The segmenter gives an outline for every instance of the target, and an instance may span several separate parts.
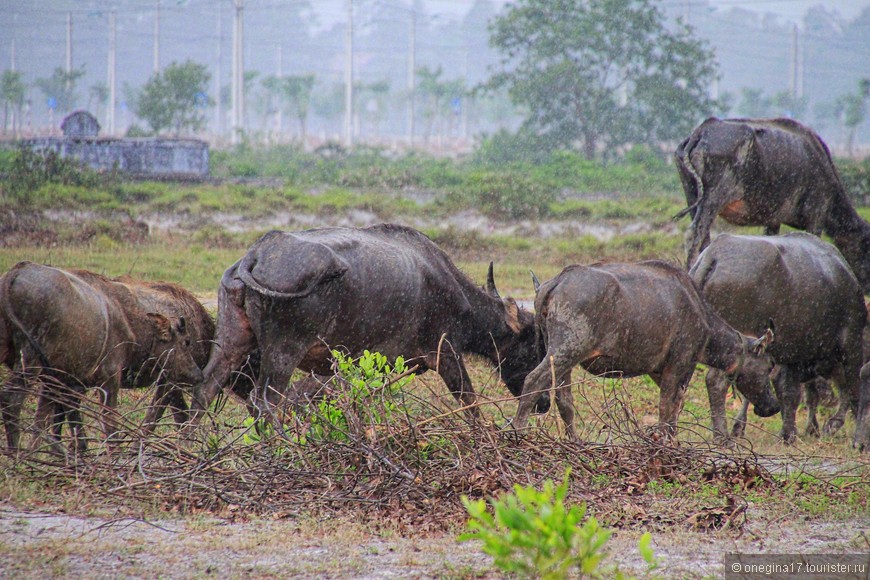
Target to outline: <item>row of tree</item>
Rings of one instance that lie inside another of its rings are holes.
[[[635,143],[657,146],[679,140],[707,115],[729,113],[738,99],[726,94],[714,99],[709,92],[718,75],[714,51],[680,20],[674,26],[652,0],[516,0],[490,21],[490,44],[501,56],[501,63],[487,81],[471,88],[462,79],[443,79],[443,69],[418,68],[415,92],[392,92],[389,81],[356,84],[354,109],[357,121],[366,123],[375,136],[390,111],[405,110],[414,100],[423,121],[423,138],[455,131],[460,111],[468,116],[470,106],[486,102],[497,111],[499,99],[507,99],[524,120],[519,130],[551,148],[579,148],[588,158]],[[189,61],[169,65],[138,90],[124,86],[125,101],[148,128],[143,133],[194,133],[205,127],[209,106],[230,106],[228,88],[219,95],[209,95],[210,74],[206,66]],[[282,129],[284,115],[294,120],[295,134],[304,139],[311,110],[323,118],[340,120],[344,114],[343,85],[319,86],[315,75],[263,76],[249,70],[245,79],[245,91],[261,121],[260,131],[266,134],[269,126]],[[785,92],[768,97],[761,90],[744,89],[735,112],[748,116],[786,114],[800,119],[805,114],[806,102]],[[856,129],[865,119],[870,80],[863,80],[856,92],[841,96],[830,106],[830,117],[838,119],[849,131],[849,147]],[[75,84],[85,71],[56,69],[51,77],[34,83],[61,112],[71,110],[75,101]],[[0,82],[0,97],[4,104],[4,120],[14,111],[19,119],[27,88],[19,72],[5,71]],[[91,102],[104,107],[109,93],[104,85],[91,87]]]

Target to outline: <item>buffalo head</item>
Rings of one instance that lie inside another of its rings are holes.
[[[203,380],[202,372],[194,359],[192,341],[184,317],[171,319],[159,313],[149,312],[147,316],[149,322],[152,326],[153,336],[150,350],[148,354],[157,366],[156,370],[162,377],[163,373],[169,382],[179,383],[196,384]]]
[[[757,339],[745,339],[744,348],[744,354],[733,376],[734,383],[739,391],[745,395],[754,406],[754,412],[761,417],[768,417],[774,415],[780,411],[780,405],[771,388],[771,373],[774,367],[774,362],[766,352],[767,348],[773,343],[774,338],[773,321],[771,320],[766,331]]]
[[[540,363],[542,357],[537,339],[533,314],[518,306],[512,298],[501,299],[495,287],[493,276],[493,264],[490,262],[486,290],[490,295],[501,300],[507,325],[511,332],[507,338],[496,345],[498,350],[498,365],[501,377],[510,392],[515,396],[521,395],[526,376]],[[545,393],[538,398],[534,410],[537,414],[548,412],[550,405],[549,394]]]

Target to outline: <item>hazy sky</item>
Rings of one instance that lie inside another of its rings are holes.
[[[801,19],[808,8],[821,4],[829,9],[836,9],[844,18],[851,19],[858,15],[862,9],[870,6],[870,0],[710,0],[711,4],[726,10],[735,7],[762,13],[769,12],[780,15],[784,18],[796,21]],[[433,13],[463,14],[473,4],[473,0],[425,0],[428,11]],[[687,0],[658,0],[661,4],[669,6],[682,6],[686,4]],[[492,0],[497,4],[502,5],[507,4],[511,0]],[[699,3],[698,0],[688,0],[691,4]],[[337,0],[338,4],[344,5],[344,0]]]
[[[710,0],[713,5],[726,9],[733,7],[737,7],[759,12],[771,12],[792,20],[800,20],[809,7],[821,5],[829,9],[836,9],[844,18],[851,19],[858,15],[862,10],[870,5],[870,0],[735,0]],[[682,0],[663,0],[670,4],[679,4]]]

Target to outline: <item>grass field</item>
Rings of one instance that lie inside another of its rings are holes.
[[[486,497],[508,489],[513,482],[538,485],[545,479],[559,480],[567,466],[572,466],[570,501],[585,501],[603,524],[617,529],[610,558],[630,570],[638,533],[652,530],[656,550],[666,558],[661,578],[717,576],[721,550],[870,552],[870,460],[850,447],[854,418],[831,438],[803,437],[790,448],[778,441],[780,419],[751,416],[746,438],[730,449],[713,445],[703,368],[699,367],[687,394],[676,448],[662,444],[649,428],[657,417],[658,389],[648,378],[598,380],[578,369],[573,377],[580,443],[565,442],[556,410],[536,419],[524,437],[516,438],[503,429],[516,407],[492,369],[476,359],[469,364],[474,386],[481,395],[486,426],[469,424],[434,372],[413,379],[403,390],[389,421],[324,440],[254,436],[244,406],[232,399],[192,440],[180,440],[168,417],[151,438],[137,431],[151,392],[124,391],[119,411],[126,427],[124,442],[111,450],[103,443],[92,396],[85,407],[92,450],[84,457],[62,458],[37,449],[18,456],[0,455],[0,517],[10,516],[0,530],[0,565],[22,577],[80,575],[107,562],[115,551],[132,563],[108,565],[118,575],[203,577],[215,573],[221,576],[379,577],[377,570],[418,577],[498,577],[474,545],[452,543],[465,524],[459,496]],[[563,199],[545,219],[507,219],[447,203],[439,193],[423,201],[414,193],[390,192],[379,195],[347,189],[296,191],[234,186],[175,187],[168,184],[138,184],[110,192],[81,190],[75,209],[45,201],[37,214],[4,209],[6,245],[0,248],[0,271],[22,260],[179,283],[213,307],[220,276],[263,231],[391,221],[421,228],[476,282],[483,285],[489,260],[493,260],[499,292],[530,302],[534,296],[529,269],[544,281],[570,263],[658,258],[680,263],[685,223],[669,219],[682,206],[678,195],[576,196]],[[90,521],[114,537],[89,553],[62,533],[42,532],[34,513],[77,516],[54,527],[74,534]],[[184,532],[122,535],[111,521],[152,522]],[[240,567],[220,551],[232,551],[248,568]],[[286,536],[294,549],[283,549],[275,534]],[[730,399],[729,418],[739,409],[739,401]],[[801,408],[797,421],[801,432],[807,414]],[[251,557],[258,549],[269,555],[263,561]]]

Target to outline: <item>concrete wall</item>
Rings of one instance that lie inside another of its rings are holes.
[[[121,173],[139,177],[167,177],[196,178],[207,177],[209,172],[209,152],[207,142],[191,139],[131,138],[116,139],[112,138],[41,138],[24,141],[34,150],[53,150],[63,157],[74,157],[96,170],[110,171],[117,167]]]

